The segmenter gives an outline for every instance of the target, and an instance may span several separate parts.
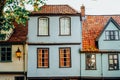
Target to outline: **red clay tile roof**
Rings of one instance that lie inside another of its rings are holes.
[[[21,43],[26,42],[27,38],[28,28],[28,23],[26,26],[15,24],[15,28],[14,31],[11,36],[7,41],[0,41],[1,42],[6,42],[10,43],[8,42],[12,43],[10,42],[15,43],[19,43],[23,42]]]
[[[82,25],[82,51],[97,51],[98,50],[96,46],[96,42],[95,44],[96,39],[100,34],[103,29],[107,23],[108,21],[111,17],[120,25],[120,16],[115,15],[117,16],[108,16],[110,15],[106,16],[108,15],[103,16],[95,15],[87,15],[86,18],[86,20],[83,20]]]
[[[78,12],[71,7],[67,5],[46,5],[42,6],[40,11],[36,12],[32,12],[32,14],[77,14]]]

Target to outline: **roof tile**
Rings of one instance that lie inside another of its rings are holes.
[[[89,51],[94,50],[98,50],[95,43],[96,39],[100,34],[103,29],[107,23],[108,21],[111,17],[120,25],[120,16],[115,15],[117,16],[111,16],[107,15],[109,16],[105,15],[104,16],[94,15],[87,15],[85,20],[82,21],[82,38],[83,36],[82,41],[82,50],[85,51],[91,50]]]
[[[43,6],[42,6],[40,11],[34,12],[31,13],[33,14],[74,14],[79,13],[71,7],[67,5],[45,5]]]
[[[18,26],[18,24],[14,24],[15,26],[14,32],[12,34],[10,38],[6,41],[0,41],[1,42],[13,42],[11,43],[18,42],[25,42],[27,39],[28,28],[28,24],[25,26],[19,24]]]

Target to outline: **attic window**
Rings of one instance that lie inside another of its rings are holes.
[[[105,33],[105,39],[108,40],[119,40],[119,31],[117,30],[107,30]]]

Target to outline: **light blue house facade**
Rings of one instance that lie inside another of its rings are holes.
[[[101,54],[102,60],[102,69],[103,77],[112,77],[110,78],[115,77],[120,77],[119,73],[120,75],[120,27],[116,21],[111,17],[105,26],[105,27],[102,32],[100,36],[99,36],[97,40],[98,40],[99,50],[106,51],[108,51],[108,53]]]
[[[73,79],[78,80],[80,77],[80,56],[79,51],[81,47],[81,22],[80,13],[79,13],[69,6],[67,5],[45,5],[41,8],[43,9],[39,12],[33,12],[30,17],[30,19],[28,23],[28,65],[28,70],[27,74],[28,80],[40,80],[45,79],[52,80],[57,79],[62,80]]]
[[[84,79],[95,79],[104,80],[108,79],[115,80],[117,79],[118,80],[120,79],[120,45],[120,25],[119,27],[120,20],[120,16],[108,16],[110,15],[103,16],[95,15],[97,16],[91,15],[87,15],[86,18],[87,19],[83,21],[82,32],[82,43],[81,60],[81,77]]]

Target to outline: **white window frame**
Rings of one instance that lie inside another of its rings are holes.
[[[117,30],[106,30],[105,33],[105,39],[108,40],[119,40],[119,31]]]
[[[60,20],[60,30],[59,35],[64,36],[70,36],[71,34],[71,18],[69,17],[61,17]]]
[[[108,62],[109,70],[119,70],[119,59],[118,61],[119,57],[118,59],[118,54],[109,54],[108,57]]]
[[[47,17],[42,17],[38,18],[38,36],[49,36],[49,18]]]

